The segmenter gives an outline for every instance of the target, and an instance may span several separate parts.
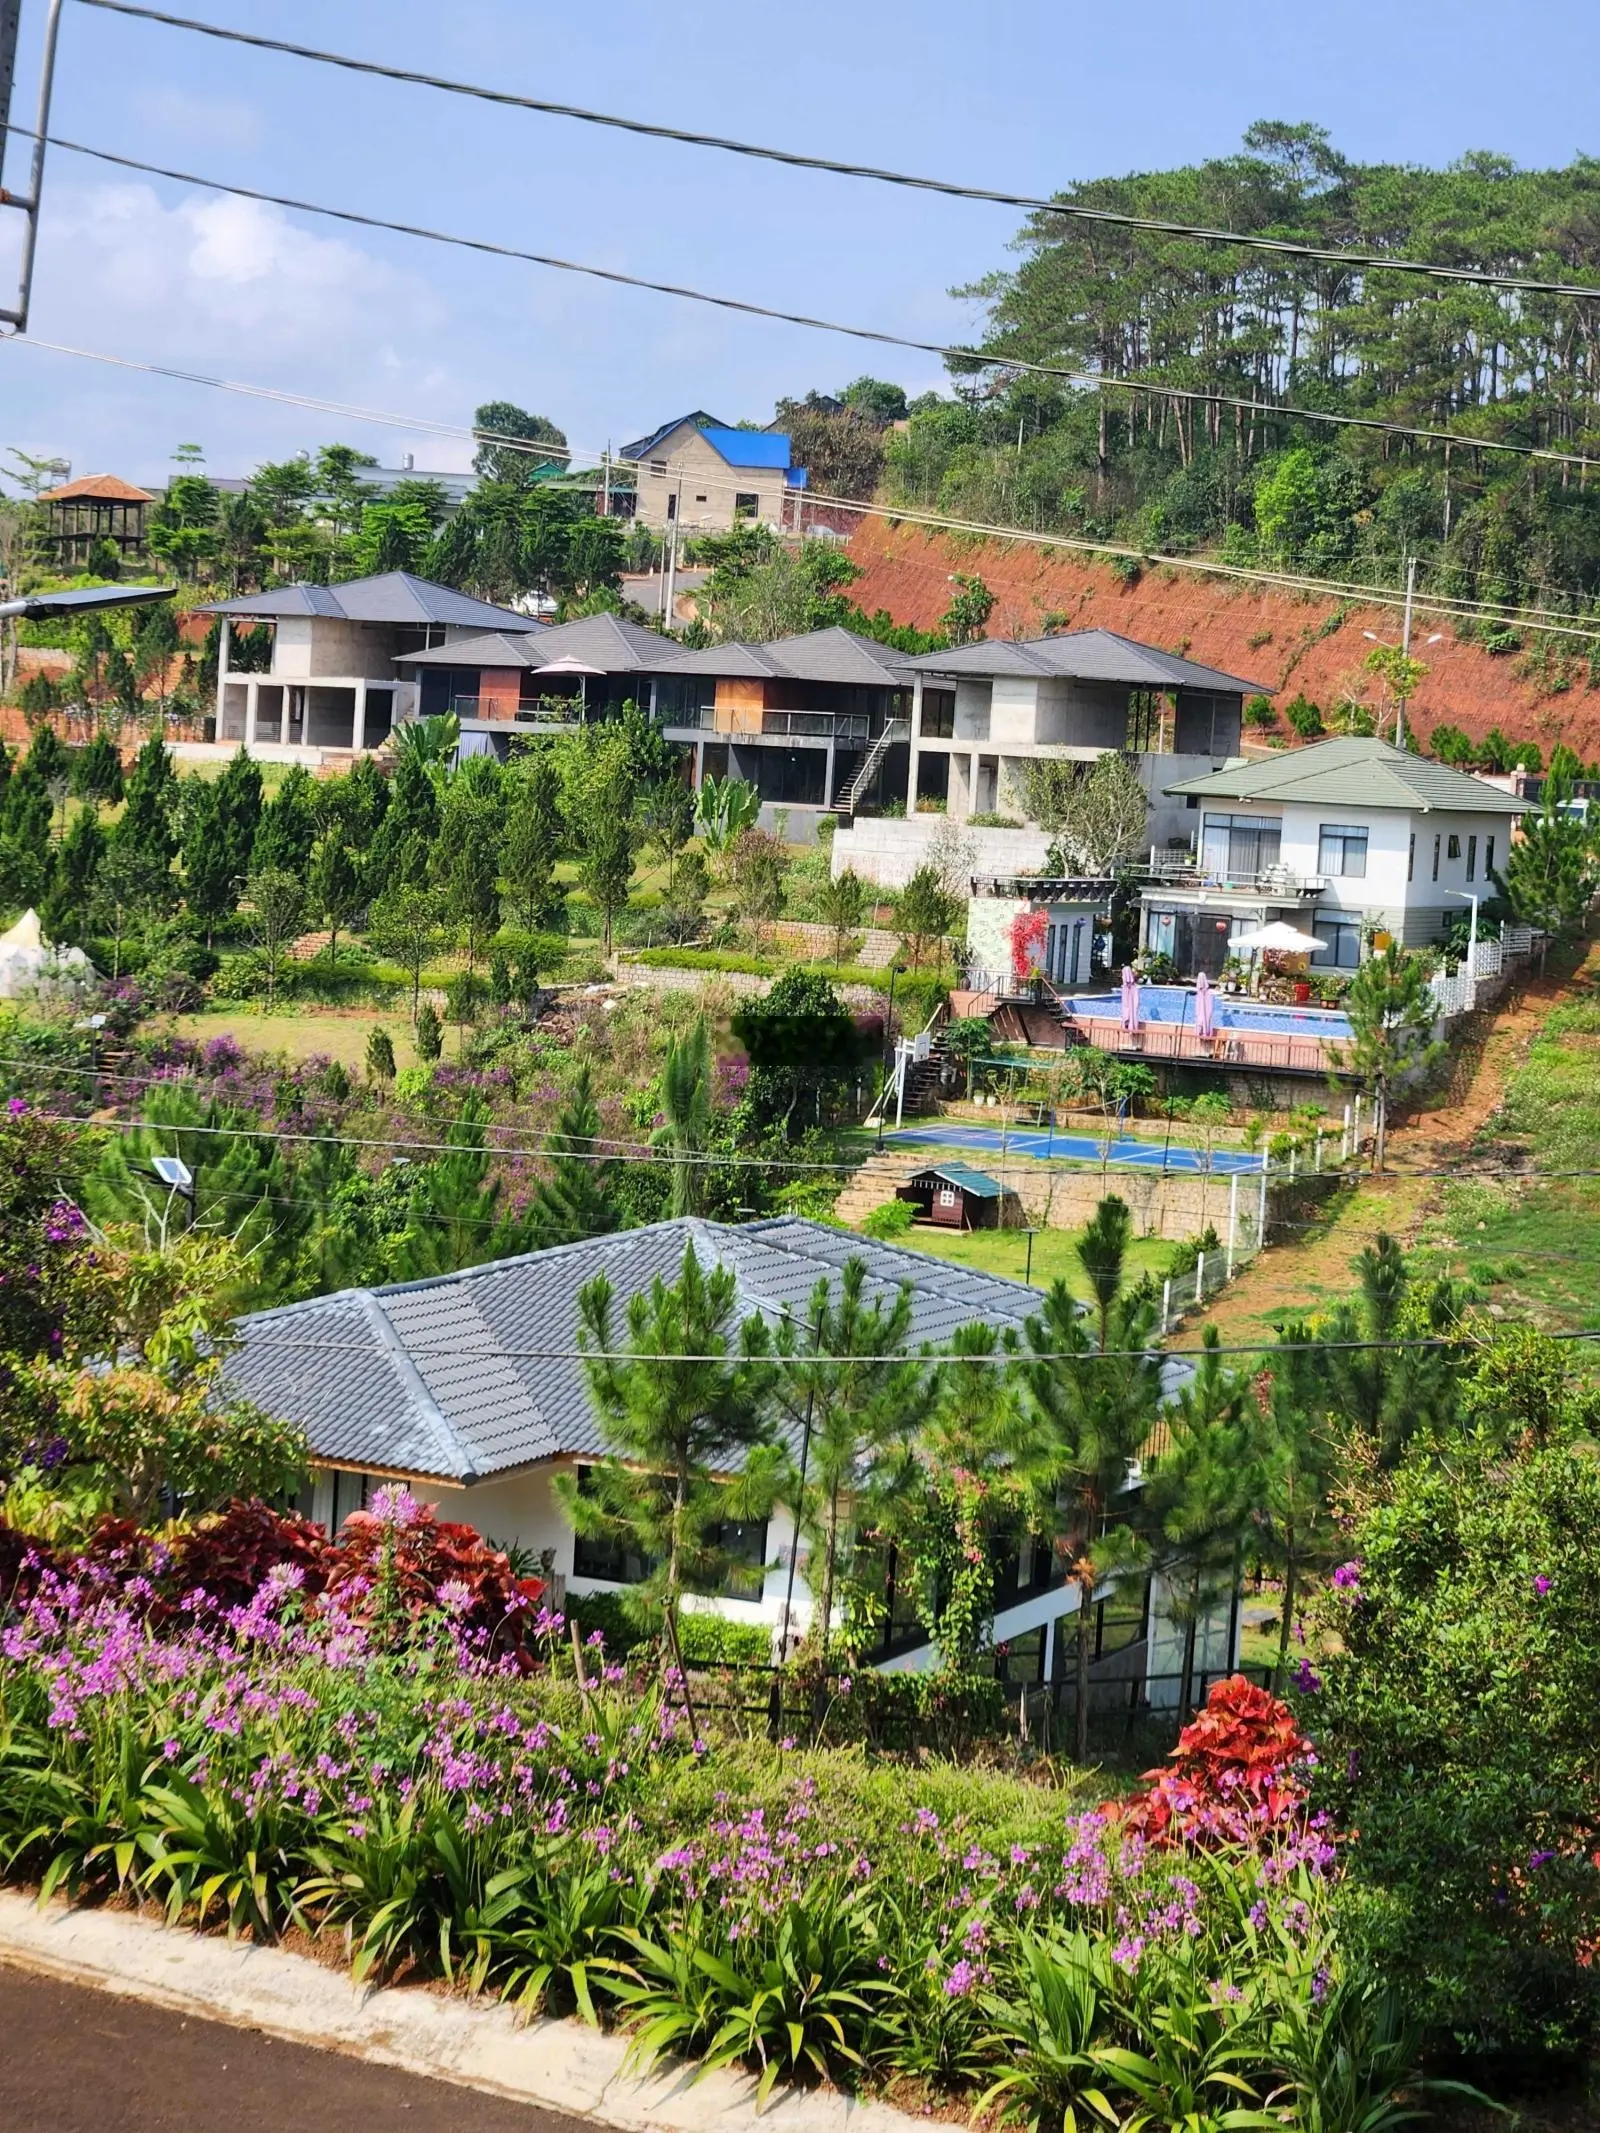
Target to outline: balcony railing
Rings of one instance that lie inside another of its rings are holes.
[[[716,715],[714,706],[697,707],[692,706],[663,711],[658,714],[658,722],[665,728],[694,731],[716,731]]]
[[[784,737],[833,739],[838,742],[863,743],[870,737],[871,721],[866,714],[776,710],[762,712],[762,731],[764,735]]]
[[[1328,888],[1328,878],[1319,874],[1301,875],[1278,863],[1252,868],[1217,865],[1188,852],[1176,855],[1152,850],[1148,876],[1151,886],[1232,894],[1256,894],[1285,899],[1304,899],[1322,894]]]

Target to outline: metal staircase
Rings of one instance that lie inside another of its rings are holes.
[[[910,739],[910,723],[907,718],[890,718],[869,750],[854,778],[848,784],[840,787],[833,800],[833,813],[852,818],[864,792],[872,781],[890,747]]]

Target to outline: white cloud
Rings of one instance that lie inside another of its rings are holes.
[[[435,308],[424,285],[348,242],[300,228],[280,208],[228,196],[191,196],[169,208],[143,183],[116,183],[68,197],[46,215],[41,233],[37,330],[48,335],[63,325],[126,349],[132,333],[140,335],[139,353],[213,352],[237,361],[267,356],[303,358],[345,376],[375,364],[401,324],[431,325]]]

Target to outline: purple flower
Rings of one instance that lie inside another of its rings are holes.
[[[1556,1858],[1558,1853],[1551,1849],[1539,1849],[1530,1854],[1527,1868],[1531,1872],[1536,1872]]]
[[[964,1997],[971,1992],[977,1981],[977,1973],[973,1965],[963,1957],[956,1962],[944,1982],[943,1989],[945,1994],[953,1998]]]
[[[1358,1596],[1362,1564],[1358,1558],[1338,1566],[1332,1573],[1332,1585],[1340,1592]]]
[[[1534,1592],[1539,1597],[1545,1597],[1551,1589],[1552,1581],[1546,1575],[1540,1574],[1534,1577],[1532,1581]]]
[[[1308,1658],[1302,1658],[1299,1662],[1293,1677],[1294,1686],[1302,1693],[1316,1693],[1322,1688],[1321,1677],[1316,1673]]]
[[[25,1115],[29,1107],[23,1098],[13,1096],[8,1103],[8,1112],[14,1117]]]

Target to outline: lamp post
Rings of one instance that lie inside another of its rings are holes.
[[[1413,604],[1416,569],[1416,557],[1408,558],[1401,643],[1398,648],[1403,657],[1409,657],[1411,641]],[[1404,747],[1405,695],[1400,694],[1397,703],[1396,746]],[[1386,643],[1370,630],[1363,630],[1362,636],[1374,644]],[[1442,633],[1436,632],[1427,637],[1426,644],[1432,645],[1442,641]]]
[[[1467,961],[1468,979],[1475,979],[1475,954],[1478,936],[1478,921],[1480,898],[1476,892],[1446,890],[1445,894],[1451,898],[1468,901],[1471,907]]]
[[[885,1025],[882,1077],[879,1102],[876,1147],[881,1150],[883,1143],[884,1119],[888,1092],[890,1048],[893,1042],[893,1017],[895,984],[902,967],[896,963],[890,967],[890,983]]]

